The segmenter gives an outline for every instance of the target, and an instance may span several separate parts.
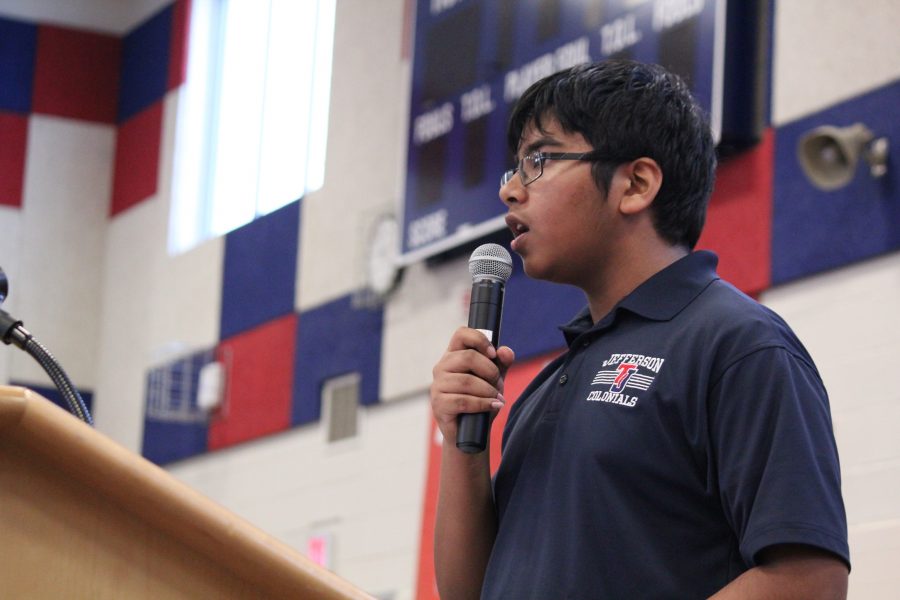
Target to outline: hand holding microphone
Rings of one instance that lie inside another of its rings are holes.
[[[460,327],[452,336],[446,351],[433,369],[433,380],[430,391],[433,414],[446,443],[454,443],[461,452],[471,454],[482,452],[486,448],[492,411],[502,407],[502,377],[515,358],[510,348],[499,346],[499,332],[505,284],[512,271],[511,257],[503,247],[495,244],[485,244],[476,249],[468,263],[473,279],[468,326]]]
[[[482,332],[495,348],[499,348],[499,337],[505,286],[512,272],[512,262],[509,252],[499,244],[484,244],[474,251],[469,261],[469,270],[473,279],[468,322],[468,327]],[[456,445],[461,451],[471,454],[482,452],[486,448],[490,429],[490,415],[487,411],[478,413],[464,413],[459,416]],[[496,358],[494,363],[499,364]]]

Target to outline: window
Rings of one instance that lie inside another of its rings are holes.
[[[174,164],[169,253],[181,252],[212,236],[221,235],[303,196],[323,184],[334,24],[335,0],[192,0],[187,76],[179,103]]]

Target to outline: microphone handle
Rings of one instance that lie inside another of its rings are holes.
[[[504,292],[504,283],[489,279],[473,281],[468,322],[468,327],[481,331],[491,342],[495,348],[499,347],[499,338]],[[469,454],[476,454],[484,451],[487,446],[490,428],[490,412],[468,413],[459,415],[456,446],[463,452]]]

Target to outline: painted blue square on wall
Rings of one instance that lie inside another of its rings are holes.
[[[168,78],[171,29],[173,17],[173,6],[169,5],[124,36],[122,48],[121,83],[119,99],[118,122],[123,122],[159,100],[165,95]]]
[[[357,372],[360,376],[359,402],[363,405],[376,404],[380,398],[380,375],[383,316],[383,308],[357,307],[353,305],[352,294],[300,314],[298,321],[292,416],[292,424],[297,425],[318,421],[321,415],[321,391],[324,383],[331,378]]]
[[[32,91],[36,56],[37,36],[37,25],[0,17],[0,111],[23,113],[29,113],[31,109]]]
[[[773,199],[772,254],[772,282],[778,284],[846,265],[900,248],[900,188],[897,184],[900,166],[896,153],[889,154],[887,174],[879,178],[870,176],[868,163],[861,156],[855,167],[851,181],[843,187],[829,191],[818,189],[804,175],[797,158],[798,141],[808,132],[822,125],[841,127],[863,122],[877,137],[886,137],[890,140],[900,140],[900,121],[896,117],[896,108],[900,99],[900,82],[895,82],[778,128],[776,134]]]
[[[300,201],[295,201],[226,235],[221,306],[220,339],[223,340],[271,320],[293,312],[297,274],[297,258],[299,249]]]
[[[151,370],[147,376],[145,396],[145,414],[142,450],[143,457],[157,464],[164,464],[205,452],[208,446],[208,414],[198,406],[199,377],[202,367],[214,360],[214,350],[204,350],[177,359]]]

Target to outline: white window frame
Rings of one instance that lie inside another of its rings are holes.
[[[222,235],[323,186],[336,0],[192,0],[186,81],[179,92],[172,180],[172,207],[170,219],[169,253],[182,253],[211,237]]]

